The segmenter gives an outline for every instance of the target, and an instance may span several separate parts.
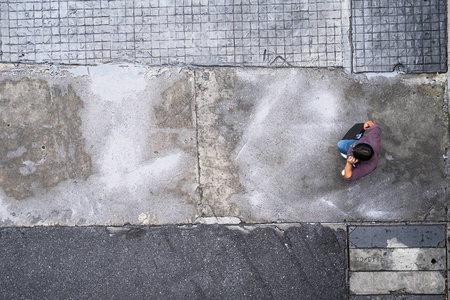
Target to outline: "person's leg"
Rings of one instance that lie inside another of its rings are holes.
[[[352,147],[351,146],[358,140],[340,140],[337,145],[339,150],[342,154],[347,155],[348,150]]]

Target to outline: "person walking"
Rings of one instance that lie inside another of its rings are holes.
[[[349,137],[350,131],[354,130],[355,126],[345,135],[343,139],[338,142],[338,148],[342,156],[348,160],[342,173],[343,179],[349,182],[357,180],[371,173],[376,167],[378,163],[378,157],[381,134],[380,126],[371,121],[368,121],[363,124],[363,130],[353,136]]]

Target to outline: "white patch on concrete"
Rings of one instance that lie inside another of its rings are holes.
[[[8,158],[12,158],[21,157],[27,150],[24,146],[20,146],[17,150],[13,151],[9,151],[7,152],[7,156]]]
[[[266,95],[259,103],[255,110],[256,112],[249,125],[247,131],[246,135],[249,135],[247,142],[251,140],[252,137],[257,137],[264,133],[264,127],[262,125],[266,120],[274,107],[275,103],[276,103],[284,98],[282,96],[285,91],[289,89],[289,86],[294,84],[295,78],[294,76],[290,76],[285,79],[284,86],[277,86],[276,88],[268,86],[266,90],[271,91],[264,94]],[[239,72],[239,76],[245,78],[245,80],[253,80],[256,78],[250,78],[253,76],[245,76],[247,75]]]
[[[382,218],[384,216],[386,212],[379,210],[370,210],[372,211],[367,211],[366,214],[369,218]]]
[[[156,183],[156,182],[160,183],[162,178],[163,181],[167,172],[172,172],[176,170],[180,162],[182,157],[182,153],[178,152],[148,162],[140,164],[135,170],[125,175],[125,182],[127,186],[131,188],[135,185],[144,185],[152,182]]]
[[[321,115],[327,121],[333,120],[336,116],[337,112],[337,101],[336,97],[328,93],[324,92],[316,95],[316,96],[313,100],[312,98],[310,103],[315,113]]]
[[[350,270],[353,271],[432,271],[440,270],[444,271],[446,268],[446,248],[392,248],[390,249],[350,249]]]
[[[25,176],[29,175],[33,173],[37,170],[37,166],[41,165],[45,160],[46,159],[41,159],[41,160],[35,163],[36,162],[29,161],[25,161],[22,163],[26,166],[24,167],[19,168],[19,172],[24,176]]]
[[[92,91],[107,101],[112,101],[120,104],[129,93],[138,93],[143,91],[146,87],[145,74],[145,69],[141,67],[135,66],[104,65],[103,65],[89,69],[92,81]]]
[[[85,66],[78,66],[80,67],[71,68],[67,70],[68,72],[72,74],[72,76],[76,77],[80,77],[89,75],[89,67]]]
[[[162,157],[147,161],[147,154],[144,147],[145,136],[139,136],[146,133],[141,128],[140,130],[134,120],[132,123],[124,126],[115,126],[111,133],[106,139],[105,144],[102,150],[103,154],[101,159],[100,168],[104,183],[110,188],[121,186],[126,186],[131,189],[146,184],[154,184],[164,179],[164,172],[175,170],[182,156],[182,152],[174,152]]]
[[[410,270],[408,271],[416,270],[418,269],[416,264],[414,263],[417,259],[418,253],[422,251],[421,249],[417,248],[410,248],[408,249],[397,249],[393,251],[392,251],[391,255],[392,259],[392,269],[390,270]],[[388,243],[389,245],[389,240]],[[406,250],[407,252],[404,251]]]
[[[331,202],[327,200],[323,199],[319,199],[324,202],[329,206],[333,208],[336,208],[337,209],[336,205],[335,205]]]
[[[263,202],[264,204],[264,198],[265,200],[264,193],[258,192],[259,191],[255,191],[250,194],[249,201],[250,205],[258,207],[260,207]]]
[[[179,163],[182,156],[182,152],[175,153],[147,162],[138,162],[139,153],[128,153],[108,151],[109,155],[105,155],[103,163],[101,165],[104,182],[108,188],[112,188],[121,186],[125,186],[131,189],[147,184],[153,184],[160,183],[165,177],[165,172],[174,171]]]
[[[91,91],[99,95],[102,101],[89,102],[86,106],[88,114],[82,124],[90,127],[84,131],[87,142],[93,145],[92,152],[93,162],[98,170],[101,179],[107,189],[126,188],[134,196],[146,194],[150,190],[155,190],[162,186],[165,182],[169,181],[185,167],[184,162],[190,159],[179,149],[170,150],[158,157],[154,157],[153,152],[149,154],[149,149],[152,145],[150,134],[156,130],[152,120],[153,106],[162,101],[160,93],[166,88],[162,86],[148,87],[161,79],[155,78],[147,79],[146,69],[140,67],[128,66],[107,65],[89,68],[92,79]],[[147,87],[147,92],[143,93]]]
[[[364,74],[368,79],[371,79],[379,77],[391,78],[396,77],[400,75],[400,73],[396,72],[385,72],[381,73],[373,72],[368,72]]]
[[[352,293],[359,295],[379,295],[396,293],[409,294],[429,294],[433,295],[440,294],[445,294],[446,287],[445,278],[440,271],[430,271],[416,272],[356,272],[350,275],[350,289]]]
[[[235,217],[200,217],[196,219],[194,223],[203,224],[208,224],[206,225],[215,224],[240,224],[241,222],[241,220],[239,218]]]
[[[143,225],[148,225],[150,223],[150,219],[149,216],[146,215],[148,214],[142,213],[138,216],[138,222]]]
[[[252,124],[250,125],[252,128],[256,128],[260,126],[267,117],[269,114],[275,102],[276,98],[272,98],[265,98],[259,106],[257,111],[254,117]]]
[[[394,157],[386,153],[385,158],[387,159],[385,160],[393,161],[394,159]]]
[[[4,222],[7,220],[14,220],[15,218],[10,214],[8,210],[8,206],[5,202],[5,201],[7,197],[5,193],[1,187],[0,190],[0,219],[3,223]]]
[[[382,210],[378,210],[371,207],[368,207],[367,205],[363,205],[359,207],[358,206],[358,211],[362,216],[363,214],[364,218],[375,220],[380,219],[384,219],[390,217],[394,217],[393,212],[390,212]]]
[[[342,210],[333,203],[331,201],[321,198],[323,199],[319,199],[328,205],[330,207],[338,211],[342,214],[345,215],[350,216],[352,215],[350,215],[344,211]]]
[[[387,244],[387,248],[407,248],[408,246],[398,241],[397,238],[393,238],[388,240],[387,239],[388,246]]]

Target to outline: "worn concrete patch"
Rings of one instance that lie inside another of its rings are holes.
[[[402,197],[398,200],[405,204],[418,206],[419,210],[415,219],[436,220],[442,221],[446,219],[445,212],[441,210],[445,200],[445,163],[443,157],[449,145],[448,128],[448,114],[445,109],[445,83],[440,77],[433,76],[407,77],[402,80],[391,81],[385,78],[381,78],[373,82],[373,90],[365,86],[366,96],[369,101],[368,117],[377,121],[381,124],[384,135],[380,155],[383,159],[380,164],[379,169],[383,177],[377,185],[378,190],[382,185],[387,188],[378,195],[387,198],[393,195],[387,191],[394,187],[400,191],[409,191],[409,198]]]
[[[193,76],[184,71],[149,69],[133,66],[108,66],[88,67],[87,72],[71,74],[64,69],[25,69],[16,73],[12,71],[1,74],[6,78],[14,77],[28,89],[15,97],[23,102],[17,103],[18,113],[32,111],[21,118],[34,121],[31,133],[11,144],[2,159],[13,162],[19,177],[34,178],[29,181],[30,189],[20,189],[22,182],[11,179],[2,186],[4,193],[0,195],[0,219],[2,225],[82,225],[97,224],[122,225],[126,223],[145,224],[192,223],[196,216],[198,199],[197,186],[198,167],[197,162],[195,121]],[[40,99],[34,110],[27,104],[35,89]],[[39,89],[34,82],[38,82],[43,88],[51,82],[53,87],[49,92],[39,94]],[[6,130],[17,127],[13,120],[4,119]],[[38,79],[32,81],[21,79],[28,76]],[[14,140],[5,135],[2,141]],[[60,91],[67,87],[66,95]],[[10,94],[20,90],[16,87]],[[45,164],[39,160],[45,157]],[[23,200],[18,203],[19,195]],[[44,169],[46,162],[49,169]]]
[[[350,271],[401,271],[446,270],[446,248],[408,248],[406,249],[350,249]]]
[[[50,86],[45,80],[23,78],[19,80],[7,80],[0,81],[0,148],[4,154],[0,156],[0,186],[7,196],[19,200],[34,196],[34,189],[43,188],[47,190],[68,179],[77,180],[85,180],[92,174],[91,158],[85,151],[85,141],[80,131],[81,121],[79,113],[83,106],[83,102],[76,94],[70,84],[65,91],[61,86]]]
[[[214,204],[215,211],[207,210],[204,214],[231,215],[252,222],[375,220],[445,220],[445,166],[443,158],[447,144],[448,121],[443,113],[445,76],[370,77],[345,75],[341,71],[285,69],[281,70],[218,70],[202,71],[212,74],[205,88],[203,76],[198,90],[199,98],[199,135],[207,137],[210,142],[199,140],[200,168],[205,173],[202,179],[204,200]],[[375,172],[354,183],[345,183],[339,174],[346,164],[337,151],[336,144],[350,126],[370,119],[381,125],[382,133],[379,165]],[[213,79],[219,74],[230,74],[226,84]],[[416,117],[418,121],[414,123],[408,122]]]
[[[236,205],[228,201],[232,195],[243,192],[239,175],[238,168],[231,155],[240,139],[244,127],[248,120],[250,106],[246,99],[235,95],[237,82],[236,70],[232,69],[224,69],[196,71],[196,89],[199,163],[200,171],[200,181],[202,193],[201,214],[208,216],[235,216],[240,213]]]
[[[446,279],[446,225],[405,225],[403,226],[352,226],[348,227],[349,241],[349,288],[351,293],[361,295],[382,295],[380,299],[393,299],[385,295],[414,295],[421,299],[419,295],[445,295]]]
[[[433,295],[438,294],[445,294],[446,281],[444,272],[434,271],[424,271],[422,272],[356,272],[350,275],[350,292],[353,293],[365,295],[378,294],[388,294],[392,293],[403,294],[429,294]]]

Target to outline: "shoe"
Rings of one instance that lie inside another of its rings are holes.
[[[345,157],[343,158],[347,159],[347,155],[342,153],[340,153],[342,157]]]

